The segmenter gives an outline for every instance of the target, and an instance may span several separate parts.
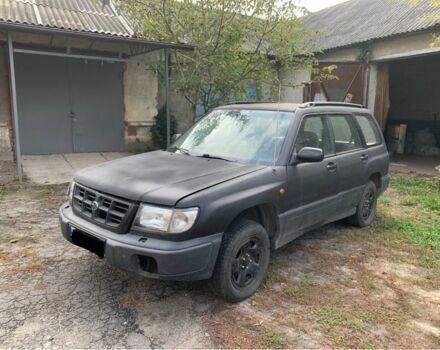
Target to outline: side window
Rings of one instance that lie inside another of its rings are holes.
[[[381,144],[382,140],[380,133],[380,132],[375,124],[371,118],[371,117],[360,115],[362,116],[355,116],[357,122],[364,136],[367,146],[369,147]]]
[[[333,131],[335,144],[335,149],[336,153],[342,153],[358,149],[363,148],[362,142],[358,132],[352,121],[349,116],[338,116],[330,115],[328,118]]]
[[[327,125],[323,116],[306,116],[303,121],[300,128],[296,141],[295,146],[295,153],[298,153],[302,148],[306,147],[321,148],[324,152],[325,156],[333,154],[332,146]]]

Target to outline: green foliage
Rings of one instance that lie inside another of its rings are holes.
[[[416,206],[425,211],[432,213],[440,212],[440,196],[437,185],[435,180],[424,180],[415,178],[393,177],[392,180],[392,186],[396,188],[399,193],[406,196],[401,203],[406,206]]]
[[[380,227],[385,230],[397,231],[398,232],[411,241],[421,246],[429,248],[435,253],[440,254],[440,238],[439,221],[435,222],[434,220],[420,221],[413,221],[405,219],[393,218],[380,218]]]
[[[440,254],[440,196],[436,182],[432,179],[427,180],[419,178],[393,177],[392,179],[391,186],[396,189],[401,196],[400,205],[412,208],[407,210],[417,210],[417,219],[402,218],[396,217],[380,217],[377,224],[382,231],[387,231],[396,232],[404,237],[420,246],[428,248],[435,254]]]
[[[167,144],[167,130],[166,111],[165,107],[160,109],[158,114],[154,118],[154,124],[150,129],[153,145],[157,147],[162,149],[166,148]],[[175,134],[177,129],[177,122],[175,117],[171,115],[170,118],[170,132],[171,136]]]
[[[194,105],[202,103],[206,111],[220,104],[245,98],[248,86],[252,84],[268,86],[277,100],[281,86],[291,86],[281,81],[279,70],[293,71],[297,69],[310,68],[317,63],[313,53],[303,48],[311,45],[316,34],[305,30],[298,14],[307,12],[304,8],[297,7],[297,0],[286,0],[281,2],[277,0],[182,0],[178,1],[162,0],[119,0],[115,3],[133,21],[138,36],[150,39],[191,44],[195,47],[195,52],[172,51],[172,88],[185,96],[188,101]]]
[[[370,62],[372,56],[372,52],[371,48],[367,46],[368,47],[365,47],[361,48],[358,58],[358,61],[362,63],[369,63],[369,60]]]

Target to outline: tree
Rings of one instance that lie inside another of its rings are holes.
[[[130,18],[138,35],[151,40],[158,40],[191,44],[195,47],[195,51],[191,53],[179,51],[172,51],[172,88],[180,93],[193,105],[202,104],[206,111],[218,105],[245,97],[249,84],[264,85],[270,88],[276,97],[283,86],[278,72],[283,69],[291,71],[296,69],[311,68],[316,62],[313,53],[303,48],[315,35],[304,30],[298,14],[306,12],[303,8],[298,7],[295,0],[138,0],[116,0],[116,6]]]
[[[154,123],[150,130],[152,142],[154,146],[164,149],[167,145],[167,130],[166,111],[164,105],[158,112],[158,113],[154,118]],[[172,114],[170,117],[170,135],[174,135],[177,130],[177,120]]]

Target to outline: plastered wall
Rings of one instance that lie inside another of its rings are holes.
[[[7,53],[5,47],[0,45],[0,153],[7,152],[11,152],[11,144],[10,142],[8,125],[10,118],[9,86],[8,69],[6,54]]]

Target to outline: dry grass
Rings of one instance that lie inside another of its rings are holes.
[[[144,298],[141,294],[133,293],[127,293],[121,296],[121,303],[124,308],[131,310],[139,310],[143,308],[144,308],[145,304]]]
[[[435,249],[436,242],[428,245],[422,229],[435,219],[436,198],[426,198],[425,180],[416,179],[416,185],[399,179],[379,202],[379,218],[372,227],[360,229],[341,224],[312,233],[276,252],[264,285],[249,301],[218,311],[210,325],[210,334],[217,334],[214,340],[218,346],[230,348],[323,347],[352,348],[438,348],[439,342],[434,332],[440,331],[440,270],[437,263],[439,257]],[[422,228],[410,234],[389,223],[390,219],[411,220]]]

